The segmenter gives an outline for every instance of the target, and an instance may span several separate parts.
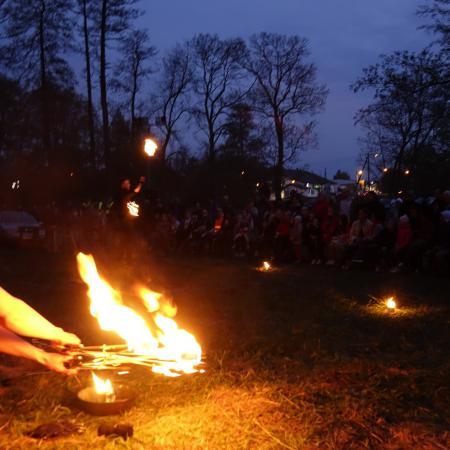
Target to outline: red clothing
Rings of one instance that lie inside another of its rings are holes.
[[[288,236],[290,231],[290,225],[289,220],[285,219],[281,219],[277,227],[276,231],[279,236]]]
[[[399,226],[397,233],[396,246],[397,249],[401,249],[407,246],[408,246],[411,241],[412,237],[412,230],[409,224],[404,224]]]
[[[322,238],[324,242],[329,243],[334,235],[338,225],[338,218],[334,216],[329,218],[329,216],[321,223]]]
[[[326,199],[322,199],[317,201],[313,208],[313,212],[315,216],[316,217],[321,221],[327,220],[326,219],[328,215],[328,211],[330,206],[328,200]]]

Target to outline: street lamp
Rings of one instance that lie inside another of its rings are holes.
[[[406,169],[404,173],[405,175],[409,175],[410,173],[409,169]]]

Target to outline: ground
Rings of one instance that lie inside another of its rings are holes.
[[[3,357],[3,384],[0,388],[0,449],[105,449],[121,448],[144,449],[298,449],[445,449],[450,447],[450,374],[449,279],[421,275],[388,275],[356,270],[344,272],[322,267],[284,266],[266,274],[255,269],[258,263],[181,258],[139,263],[141,267],[121,269],[124,265],[103,254],[99,259],[101,269],[124,287],[133,278],[149,278],[152,286],[170,292],[178,306],[180,324],[196,335],[205,352],[205,374],[170,379],[138,369],[126,382],[139,392],[136,405],[121,417],[106,420],[127,422],[134,425],[134,437],[126,441],[96,436],[98,425],[105,420],[86,415],[70,406],[68,391],[84,381],[83,375],[71,379]],[[94,319],[90,318],[85,290],[77,275],[74,255],[53,255],[35,251],[0,251],[0,284],[30,303],[52,321],[77,334],[88,344],[113,342],[113,336],[100,333]],[[56,419],[68,419],[87,428],[83,434],[39,442],[25,435],[36,426]],[[393,294],[401,307],[392,315],[379,301]]]

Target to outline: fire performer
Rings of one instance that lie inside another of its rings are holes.
[[[141,176],[136,187],[132,190],[130,179],[123,178],[120,185],[120,191],[114,200],[113,226],[115,234],[115,239],[118,250],[125,258],[133,254],[133,248],[136,244],[134,225],[136,219],[139,215],[139,205],[133,201],[140,193],[146,180],[145,176]]]
[[[122,179],[120,188],[120,192],[118,198],[116,199],[117,203],[117,210],[120,221],[126,221],[128,224],[129,214],[129,210],[128,206],[129,202],[133,201],[137,195],[141,192],[143,186],[146,180],[145,176],[141,176],[137,185],[134,189],[131,188],[131,184],[130,179],[126,178]]]
[[[49,340],[57,344],[76,346],[80,346],[80,340],[76,335],[67,332],[51,323],[23,301],[11,295],[6,291],[0,287],[0,352],[29,359],[37,362],[55,371],[67,374],[72,374],[77,371],[73,369],[67,369],[64,364],[73,358],[68,355],[63,355],[56,353],[50,353],[36,347],[17,335]]]

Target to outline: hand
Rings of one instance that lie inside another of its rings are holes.
[[[59,353],[51,353],[43,352],[39,358],[39,362],[44,365],[51,370],[68,375],[73,375],[77,373],[77,369],[69,369],[63,364],[72,360],[72,356],[57,354]]]
[[[65,345],[75,346],[80,347],[81,343],[80,339],[75,334],[69,333],[65,331],[61,328],[57,328],[57,331],[52,339],[52,342],[56,344]]]

